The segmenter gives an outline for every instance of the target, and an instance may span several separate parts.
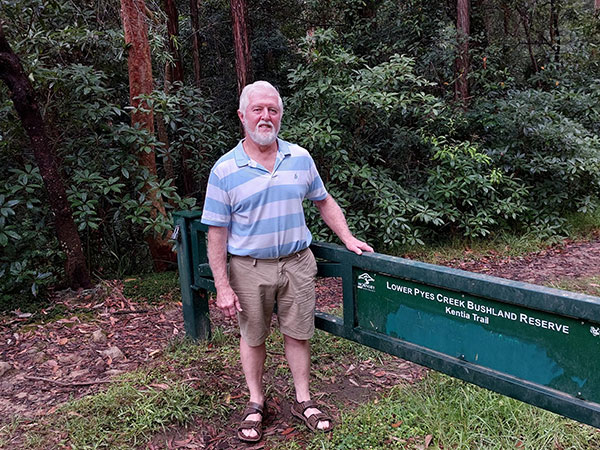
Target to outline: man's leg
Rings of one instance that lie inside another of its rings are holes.
[[[307,340],[298,340],[284,334],[284,339],[285,355],[292,373],[296,394],[296,401],[301,402],[310,400],[309,384],[310,370],[310,342]],[[315,408],[309,408],[303,413],[307,417],[322,411]],[[318,429],[325,429],[329,427],[329,421],[319,421],[317,425]]]
[[[253,347],[248,345],[243,338],[240,338],[240,356],[243,370],[250,395],[250,402],[254,402],[262,405],[264,401],[263,384],[263,379],[264,365],[266,357],[266,351],[265,344]],[[245,436],[252,438],[258,434],[253,430],[243,430]],[[260,421],[262,417],[258,414],[252,414],[245,419],[250,420],[255,420]]]

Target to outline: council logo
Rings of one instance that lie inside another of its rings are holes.
[[[357,288],[359,289],[366,290],[373,292],[375,291],[375,287],[374,284],[372,284],[375,280],[370,274],[366,272],[358,276]]]

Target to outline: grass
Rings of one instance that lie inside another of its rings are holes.
[[[123,294],[127,297],[135,301],[144,301],[151,304],[165,303],[181,299],[178,274],[175,270],[170,272],[163,272],[140,275],[142,276],[128,278],[124,280],[124,285]]]
[[[433,448],[472,449],[506,449],[510,448],[537,449],[600,449],[600,432],[591,427],[580,424],[526,404],[432,371],[422,382],[412,386],[394,388],[383,397],[362,406],[353,411],[343,413],[341,422],[328,440],[317,436],[308,444],[307,449],[383,449],[423,448],[427,440]],[[294,449],[293,444],[281,448]]]
[[[183,383],[167,371],[154,370],[149,372],[141,371],[130,373],[101,393],[84,397],[66,404],[45,419],[41,431],[28,434],[27,439],[30,448],[39,448],[38,443],[56,442],[57,447],[69,445],[73,448],[90,449],[95,448],[128,449],[146,442],[155,433],[173,424],[185,424],[199,414],[213,414],[215,410],[215,402],[212,396]]]
[[[568,279],[564,279],[557,282],[551,283],[550,286],[556,288],[570,291],[577,292],[600,297],[600,276],[594,276],[588,278]]]

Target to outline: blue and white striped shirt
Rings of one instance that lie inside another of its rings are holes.
[[[310,154],[300,146],[278,139],[278,150],[274,167],[272,173],[259,164],[249,158],[243,149],[242,141],[233,149],[221,157],[212,168],[209,178],[201,223],[211,226],[228,227],[228,236],[227,249],[230,254],[260,258],[278,258],[307,248],[312,240],[312,236],[306,225],[302,203],[305,198],[315,201],[323,200],[327,197],[327,193]]]

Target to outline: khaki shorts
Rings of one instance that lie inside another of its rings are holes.
[[[274,305],[277,304],[277,314],[280,331],[287,336],[300,340],[310,339],[314,333],[315,291],[315,282],[317,267],[315,259],[309,248],[279,259],[256,259],[245,256],[232,256],[230,260],[230,283],[240,302],[243,311],[238,313],[241,335],[249,346],[258,346],[264,343],[269,334]]]

